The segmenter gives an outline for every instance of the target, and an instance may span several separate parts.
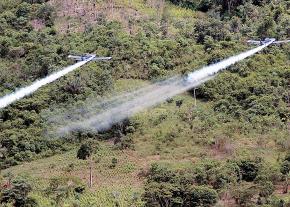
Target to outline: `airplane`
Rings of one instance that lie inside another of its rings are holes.
[[[258,45],[263,45],[271,42],[271,44],[277,44],[286,43],[290,42],[290,40],[276,41],[276,39],[274,38],[265,38],[265,39],[260,41],[252,40],[248,40],[247,43]]]
[[[111,57],[96,57],[96,55],[94,54],[86,54],[82,55],[79,55],[81,56],[75,55],[69,55],[68,58],[74,59],[76,61],[85,61],[89,59],[90,58],[92,58],[91,61],[96,61],[109,60],[113,58]]]

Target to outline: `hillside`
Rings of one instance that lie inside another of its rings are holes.
[[[112,62],[93,62],[42,88],[30,96],[20,100],[0,111],[0,203],[4,206],[273,206],[290,206],[288,181],[290,169],[290,44],[270,46],[253,56],[232,66],[196,89],[197,97],[196,106],[192,90],[168,100],[152,108],[147,109],[103,131],[76,131],[64,137],[59,137],[53,130],[63,121],[56,119],[64,114],[75,117],[73,109],[83,110],[88,106],[176,75],[184,75],[202,67],[247,50],[253,47],[246,44],[246,40],[273,37],[280,40],[290,38],[290,3],[285,0],[270,2],[266,0],[245,1],[133,0],[90,1],[86,0],[9,0],[0,2],[0,97],[73,63],[66,58],[70,54],[94,53],[100,56],[113,56]],[[93,176],[90,187],[90,168]]]

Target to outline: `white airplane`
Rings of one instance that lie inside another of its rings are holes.
[[[91,61],[96,61],[109,60],[113,58],[111,57],[96,57],[96,55],[94,54],[85,54],[83,55],[79,55],[81,56],[75,55],[69,55],[68,58],[74,59],[76,61],[84,61],[90,59],[88,58],[92,58]]]
[[[274,38],[265,38],[265,39],[260,41],[252,40],[248,40],[247,43],[258,45],[263,45],[271,42],[271,44],[279,44],[286,43],[290,42],[290,40],[276,41],[276,39]]]

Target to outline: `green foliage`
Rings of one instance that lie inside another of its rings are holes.
[[[38,17],[36,18],[43,19],[45,21],[45,25],[48,26],[53,26],[53,24],[55,17],[54,8],[51,6],[46,4],[42,4],[39,8],[36,15]]]
[[[244,206],[242,205],[247,205],[251,204],[251,199],[256,195],[257,191],[257,186],[251,183],[243,182],[236,186],[234,186],[234,188],[232,190],[233,197],[238,205]]]
[[[147,182],[145,186],[145,192],[142,199],[146,202],[146,206],[212,206],[217,203],[218,195],[216,191],[206,186],[194,186],[191,180],[192,176],[190,174],[172,171],[167,167],[156,164],[153,164],[150,169]]]
[[[233,184],[236,183],[240,176],[239,171],[239,166],[234,163],[220,163],[217,161],[211,160],[207,160],[202,162],[201,162],[197,165],[194,168],[195,181],[199,184],[202,185],[212,185],[214,189],[223,189],[229,185],[229,184]]]
[[[53,200],[57,206],[62,204],[65,199],[71,197],[77,197],[84,192],[85,188],[85,186],[77,179],[70,177],[55,177],[50,179],[49,185],[45,191],[46,195],[53,199]]]
[[[287,153],[281,165],[281,166],[280,170],[282,174],[286,175],[289,174],[290,170],[290,153]]]
[[[2,189],[1,188],[0,201],[2,203],[13,203],[15,207],[21,207],[28,206],[32,207],[33,206],[37,206],[37,203],[33,199],[28,196],[29,193],[32,189],[30,185],[25,180],[19,179],[14,179],[9,187]]]
[[[240,169],[239,169],[241,173],[241,179],[249,182],[254,181],[258,174],[259,169],[261,162],[258,158],[257,160],[243,160],[239,161],[238,165]]]
[[[81,145],[77,152],[77,158],[80,159],[85,160],[89,158],[92,154],[97,152],[100,148],[99,143],[94,140],[90,139],[87,140],[83,143]]]
[[[197,38],[197,42],[201,43],[205,43],[205,41],[207,38],[211,38],[216,41],[221,41],[225,40],[229,41],[231,39],[231,35],[227,24],[225,24],[221,21],[220,21],[213,18],[211,19],[204,19],[198,20],[195,26],[195,32],[197,35],[196,40]]]
[[[213,206],[217,203],[218,199],[218,195],[216,191],[208,187],[204,186],[193,186],[189,191],[189,198],[185,205],[183,206],[203,206],[208,207]]]
[[[116,145],[115,145],[117,149],[123,150],[126,149],[130,149],[134,150],[135,149],[134,146],[134,141],[132,137],[130,136],[126,136],[122,138],[121,139],[119,142],[116,142]]]
[[[117,158],[113,157],[115,158],[112,158],[110,168],[115,168],[118,162]]]
[[[27,2],[31,4],[38,4],[47,2],[49,0],[23,0],[21,1]]]
[[[92,155],[93,150],[92,146],[91,146],[88,144],[82,144],[79,149],[77,153],[77,158],[80,159],[86,160],[86,159]]]
[[[267,198],[271,195],[272,195],[275,189],[273,183],[269,181],[267,181],[260,184],[261,185],[260,187],[260,191],[259,195],[262,197]]]
[[[184,7],[191,9],[194,9],[192,10],[196,9],[197,5],[197,2],[193,0],[168,0],[174,4]]]
[[[68,64],[63,59],[68,55],[68,51],[72,48],[67,44],[61,44],[64,42],[61,37],[56,35],[56,31],[52,28],[54,19],[54,12],[52,7],[45,4],[41,5],[42,1],[27,2],[22,3],[14,7],[8,7],[5,12],[0,15],[1,22],[0,25],[3,26],[3,33],[0,34],[0,55],[5,64],[3,73],[1,73],[0,78],[5,84],[0,86],[0,94],[3,95],[11,92],[16,88],[24,86],[37,79],[43,77]],[[101,70],[96,64],[94,67],[90,66],[83,75],[76,78],[65,78],[60,85],[49,86],[38,94],[30,98],[22,100],[11,107],[1,110],[0,115],[0,129],[1,127],[0,139],[10,139],[16,141],[13,150],[8,150],[4,145],[2,148],[4,155],[0,157],[1,168],[6,168],[24,161],[30,161],[45,156],[50,156],[56,153],[67,149],[68,144],[64,144],[65,140],[49,139],[42,138],[46,131],[41,114],[42,110],[46,109],[50,106],[55,104],[68,103],[75,99],[85,99],[88,95],[93,93],[102,94],[112,86],[111,73],[107,70]],[[33,30],[28,22],[34,18],[43,19],[47,25],[43,30],[39,31]],[[25,19],[22,25],[18,25],[18,21]],[[59,93],[54,92],[59,88]],[[27,4],[32,2],[34,5]]]
[[[46,0],[0,0],[0,83],[0,95],[2,96],[73,63],[65,60],[68,54],[96,53],[101,56],[113,56],[113,61],[101,63],[92,63],[50,85],[43,88],[36,93],[0,111],[0,169],[61,153],[82,142],[77,154],[78,159],[86,159],[93,154],[96,147],[84,141],[90,138],[104,140],[114,139],[114,149],[124,150],[135,149],[135,153],[143,157],[138,159],[142,165],[153,155],[176,163],[190,159],[199,160],[186,170],[176,170],[160,165],[153,165],[148,172],[143,199],[147,206],[214,206],[218,199],[217,192],[221,195],[229,190],[238,205],[251,205],[253,198],[258,198],[261,204],[269,203],[276,184],[289,174],[290,160],[287,156],[279,165],[254,159],[230,157],[246,153],[259,153],[267,159],[281,149],[287,149],[289,133],[286,128],[289,118],[289,45],[273,46],[250,58],[231,67],[229,71],[224,72],[197,89],[197,96],[206,102],[198,102],[198,107],[192,107],[193,100],[173,99],[160,106],[162,113],[155,114],[150,111],[140,115],[143,121],[134,123],[129,119],[117,124],[107,131],[98,133],[78,132],[65,139],[46,138],[46,132],[50,130],[47,125],[51,117],[45,116],[52,109],[61,107],[66,108],[83,101],[88,97],[101,97],[108,94],[113,88],[115,81],[122,79],[129,79],[153,81],[180,74],[185,74],[204,65],[211,64],[247,49],[244,45],[245,40],[272,36],[278,39],[289,38],[289,5],[286,1],[270,2],[266,0],[243,1],[181,0],[171,0],[165,4],[160,14],[141,14],[153,1],[130,1],[130,9],[141,19],[127,21],[134,30],[126,31],[126,23],[107,20],[100,14],[96,24],[88,25],[86,20],[84,31],[61,33],[57,23],[71,21],[79,28],[79,18],[70,17],[66,19],[56,16],[55,7],[45,4]],[[85,193],[82,185],[70,178],[51,179],[45,193],[40,186],[33,195],[48,205],[65,206],[86,206],[97,205],[102,200],[103,205],[138,206],[141,202],[139,197],[133,194],[110,190]],[[15,194],[28,204],[30,190],[26,184],[19,182],[0,195],[9,196],[10,202],[15,202]],[[122,167],[123,162],[118,156],[119,151],[115,150],[104,156],[104,166],[113,165],[105,170],[114,172]],[[65,173],[75,174],[81,166],[73,161],[68,166],[64,167]],[[140,168],[129,165],[122,170],[128,174],[136,172]],[[118,1],[117,8],[127,7],[126,2]],[[204,159],[213,156],[230,161],[217,161],[213,159]],[[176,7],[170,3],[194,10],[194,12]],[[258,140],[265,142],[264,146],[259,146]],[[98,173],[104,177],[103,167]],[[272,199],[277,207],[279,200]],[[222,149],[230,148],[231,154]],[[23,192],[16,189],[23,187]],[[221,148],[213,148],[217,144]]]

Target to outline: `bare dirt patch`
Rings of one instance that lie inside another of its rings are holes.
[[[133,23],[135,21],[139,21],[142,19],[147,18],[146,15],[142,14],[136,9],[132,7],[120,5],[112,0],[100,3],[96,3],[95,1],[71,0],[65,0],[61,1],[55,0],[50,0],[49,4],[57,8],[57,13],[58,19],[56,22],[58,31],[62,33],[77,32],[81,32],[85,30],[88,26],[93,24],[97,24],[106,20],[116,20],[122,23],[124,27],[129,33],[133,33],[136,29]]]

